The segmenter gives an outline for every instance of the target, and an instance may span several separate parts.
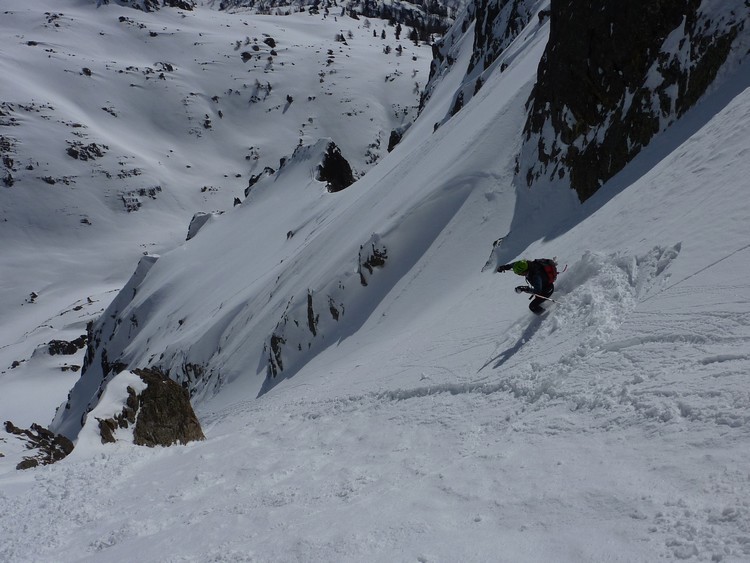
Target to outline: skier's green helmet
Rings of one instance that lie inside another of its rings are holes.
[[[528,270],[528,261],[523,259],[518,261],[514,262],[513,266],[513,270],[515,274],[520,275],[524,275]]]

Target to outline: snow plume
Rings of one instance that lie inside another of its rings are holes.
[[[693,3],[689,9],[684,1],[661,2],[648,10],[614,1],[589,7],[571,2],[554,3],[551,8],[550,40],[540,66],[538,79],[531,98],[523,151],[519,163],[519,179],[529,187],[543,180],[574,188],[581,201],[587,199],[647,145],[688,110],[706,93],[739,72],[738,65],[747,57],[749,8],[730,2]]]
[[[569,379],[579,373],[582,362],[590,362],[589,356],[606,348],[621,324],[631,317],[641,299],[666,285],[669,278],[669,265],[679,256],[680,244],[669,247],[656,247],[645,255],[637,256],[620,253],[607,255],[588,251],[576,262],[568,266],[569,271],[561,275],[556,286],[555,301],[544,319],[536,319],[530,323],[521,319],[508,332],[500,348],[507,346],[504,352],[490,360],[495,369],[501,368],[513,374],[504,385],[510,390],[532,402],[538,401],[543,394],[552,399],[564,397],[579,408],[585,404],[590,408],[602,404],[602,400],[570,383]]]

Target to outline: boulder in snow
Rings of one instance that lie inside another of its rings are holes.
[[[335,143],[329,142],[328,146],[322,162],[318,167],[318,180],[327,182],[327,188],[329,192],[337,192],[343,190],[351,185],[355,181],[351,167],[348,162],[342,155],[340,150]]]
[[[132,428],[132,442],[137,445],[152,446],[169,446],[177,443],[184,444],[205,438],[198,420],[192,408],[187,391],[181,386],[158,371],[151,369],[136,369],[127,377],[138,376],[143,384],[125,386],[126,397],[119,412],[106,418],[95,416],[102,443],[114,443],[125,438],[118,431]]]

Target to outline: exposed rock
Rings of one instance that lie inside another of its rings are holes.
[[[192,11],[196,4],[194,0],[163,0],[163,5],[169,7],[176,8],[188,11]]]
[[[379,236],[374,234],[368,242],[360,247],[359,258],[359,267],[358,271],[360,278],[360,282],[362,286],[368,286],[368,279],[373,273],[375,268],[380,268],[384,267],[388,257],[387,253],[387,249],[382,243]]]
[[[249,195],[252,188],[262,177],[267,177],[271,176],[276,173],[273,168],[266,166],[263,171],[257,174],[258,175],[253,175],[249,178],[248,185],[244,192],[246,198]]]
[[[96,143],[92,143],[85,145],[80,142],[76,141],[74,142],[69,142],[69,146],[66,152],[72,158],[83,161],[93,160],[103,156],[110,148],[106,145],[97,145]]]
[[[390,153],[400,142],[402,138],[402,133],[398,130],[392,130],[390,134],[387,150]]]
[[[335,302],[332,297],[331,299],[329,296],[329,311],[332,317],[335,321],[338,321],[342,313],[338,308]]]
[[[475,66],[485,70],[493,63],[528,24],[533,15],[532,11],[534,4],[528,0],[474,0],[476,19],[474,38],[474,48],[467,73],[471,73]]]
[[[350,186],[355,181],[351,167],[348,162],[342,155],[335,143],[331,142],[328,146],[322,162],[318,167],[318,180],[327,182],[327,188],[329,192],[338,192]]]
[[[368,286],[378,270],[386,266],[388,259],[388,250],[378,234],[373,234],[359,249],[357,260],[357,272],[349,272],[330,281],[327,285],[314,289],[308,288],[305,295],[298,295],[290,298],[273,331],[264,344],[263,353],[267,367],[265,380],[261,393],[265,392],[272,387],[279,376],[291,377],[304,359],[321,347],[326,346],[340,338],[348,329],[345,319],[351,310],[361,308],[367,301],[361,286]],[[356,283],[357,277],[361,283]]]
[[[86,346],[87,339],[86,335],[82,335],[72,341],[58,340],[53,340],[48,343],[48,351],[51,356],[58,355],[71,355],[75,354]]]
[[[693,0],[667,0],[656,3],[625,3],[615,0],[591,3],[568,0],[553,0],[550,9],[550,38],[539,68],[537,82],[532,93],[519,174],[529,186],[541,178],[569,181],[582,201],[591,196],[601,185],[624,167],[655,136],[687,111],[706,91],[730,52],[734,39],[746,24],[746,20],[732,15],[728,5],[715,4],[704,8],[704,4]]]
[[[33,468],[39,466],[39,461],[35,458],[24,458],[23,462],[18,463],[16,467],[17,470],[23,470]]]
[[[115,3],[147,12],[158,11],[163,6],[180,9],[188,11],[192,11],[196,5],[195,0],[115,0]],[[109,4],[110,0],[98,0],[99,4]]]
[[[132,212],[137,211],[142,207],[144,198],[156,200],[158,195],[162,190],[161,186],[153,186],[146,188],[140,188],[121,193],[120,195],[123,205],[127,212]]]
[[[113,419],[99,419],[99,429],[102,443],[115,443],[116,439],[114,433],[116,426],[114,423]]]
[[[30,429],[22,429],[17,427],[10,421],[5,421],[5,431],[14,435],[26,442],[27,449],[38,451],[33,455],[27,456],[15,467],[20,470],[54,463],[64,458],[74,450],[74,444],[66,437],[55,433],[37,424],[32,424]]]
[[[282,352],[282,346],[286,344],[286,340],[281,336],[275,333],[273,333],[270,338],[270,349],[268,361],[268,371],[271,376],[275,378],[283,369]]]
[[[146,385],[139,393],[130,384],[127,388],[128,395],[125,404],[120,412],[108,418],[97,418],[102,444],[114,443],[118,440],[117,433],[119,429],[126,429],[133,425],[133,443],[137,445],[154,446],[169,446],[176,443],[185,444],[191,441],[203,440],[204,436],[199,422],[191,406],[187,390],[155,369],[135,369],[132,373],[138,376]]]
[[[462,21],[454,25],[448,34],[433,45],[433,58],[428,82],[420,99],[420,112],[441,80],[450,73],[455,62],[460,54],[464,37],[467,33],[471,22],[475,21],[473,36],[473,49],[471,58],[461,85],[455,93],[451,108],[445,118],[437,123],[436,127],[457,113],[467,104],[480,88],[483,81],[482,75],[505,51],[532,19],[535,10],[539,3],[535,0],[474,0],[468,4]]]
[[[317,335],[317,331],[318,315],[314,312],[313,297],[312,292],[308,291],[307,308],[307,313],[308,327],[313,337]]]
[[[205,439],[199,422],[190,403],[188,392],[176,382],[164,376],[156,370],[137,369],[133,371],[149,386],[138,397],[138,410],[135,416],[134,443],[138,445],[153,446],[169,446],[176,443],[185,444],[192,441]]]

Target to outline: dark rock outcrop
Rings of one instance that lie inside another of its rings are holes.
[[[486,70],[503,52],[529,23],[533,15],[531,10],[533,6],[528,0],[475,0],[475,8],[476,18],[474,38],[474,47],[468,70],[468,74],[476,67]]]
[[[748,9],[736,6],[745,16],[740,17],[726,6],[711,6],[708,13],[697,0],[667,0],[651,3],[625,3],[615,0],[584,2],[577,0],[553,0],[551,4],[549,42],[539,66],[538,78],[530,99],[524,146],[519,173],[529,186],[541,178],[569,182],[582,201],[591,196],[601,185],[624,167],[656,135],[685,113],[704,93],[729,55],[734,39],[746,25]]]
[[[108,145],[98,145],[95,143],[90,143],[86,145],[78,141],[69,142],[69,146],[66,152],[72,158],[83,161],[93,160],[104,156],[109,149]]]
[[[36,451],[35,455],[24,456],[23,460],[15,468],[19,470],[31,468],[40,465],[46,465],[54,463],[64,458],[72,452],[74,448],[73,443],[67,438],[59,434],[54,433],[38,424],[32,424],[30,429],[22,429],[17,427],[10,421],[5,421],[5,431],[14,435],[26,442],[27,449]]]
[[[322,162],[318,167],[318,180],[325,181],[329,192],[337,192],[343,190],[351,185],[355,181],[351,167],[348,162],[342,155],[340,150],[335,143],[331,142],[328,146]]]
[[[533,19],[534,10],[539,3],[534,0],[475,0],[468,5],[462,20],[456,22],[447,34],[433,45],[433,58],[428,82],[420,99],[420,112],[439,83],[451,70],[459,56],[464,37],[469,31],[470,24],[474,20],[473,44],[472,55],[460,88],[456,91],[450,110],[444,119],[435,125],[438,126],[461,110],[479,90],[492,66]],[[502,61],[501,66],[508,64]]]
[[[58,355],[71,355],[75,354],[86,346],[87,339],[87,335],[82,335],[72,341],[58,340],[53,340],[48,343],[48,351],[51,356]]]
[[[276,326],[264,345],[264,353],[267,377],[263,392],[272,386],[275,379],[284,372],[288,376],[292,376],[304,357],[339,337],[342,329],[347,330],[344,322],[351,307],[355,309],[362,306],[360,288],[369,286],[378,275],[378,271],[386,267],[389,259],[388,248],[377,233],[373,233],[359,249],[356,275],[359,279],[359,285],[349,284],[349,279],[355,275],[350,273],[334,279],[328,284],[315,290],[308,288],[305,296],[300,295],[290,298]]]
[[[186,239],[188,241],[195,237],[202,228],[213,218],[223,214],[223,212],[215,212],[211,213],[199,212],[194,214],[190,222]]]
[[[114,0],[115,3],[125,6],[129,6],[141,10],[148,12],[157,11],[163,6],[168,7],[191,11],[195,8],[196,4],[195,0]],[[100,0],[101,4],[109,4],[110,0]]]
[[[389,153],[399,144],[402,138],[402,132],[398,130],[392,130],[389,137],[389,141],[387,149]]]
[[[250,193],[252,188],[258,181],[264,177],[269,177],[275,174],[276,171],[273,168],[266,166],[263,171],[255,175],[253,175],[249,178],[248,185],[244,192],[245,197],[248,197]]]
[[[117,441],[115,434],[118,428],[128,428],[130,424],[136,423],[136,415],[139,405],[138,396],[133,388],[129,386],[127,388],[128,396],[126,403],[121,412],[111,418],[103,419],[98,419],[98,425],[102,443],[114,443]]]
[[[157,370],[153,369],[136,369],[132,372],[139,376],[148,386],[139,394],[131,387],[127,387],[128,397],[120,413],[105,419],[98,419],[98,426],[102,444],[117,442],[116,432],[120,429],[125,429],[134,424],[133,441],[136,445],[150,446],[169,446],[177,443],[184,444],[205,438],[198,420],[191,406],[187,390]]]
[[[188,391],[174,381],[154,370],[138,369],[133,371],[149,386],[137,396],[138,409],[135,415],[134,443],[138,445],[153,446],[169,446],[176,443],[185,444],[192,441],[205,439],[202,429],[190,403]]]
[[[367,286],[369,277],[373,274],[375,268],[380,268],[384,267],[388,258],[388,253],[387,249],[380,239],[379,235],[373,235],[369,241],[360,247],[358,262],[359,264],[358,273],[360,277],[360,282],[362,286]]]
[[[195,4],[194,0],[163,0],[163,5],[170,7],[184,10],[188,11],[192,11],[196,4]]]

